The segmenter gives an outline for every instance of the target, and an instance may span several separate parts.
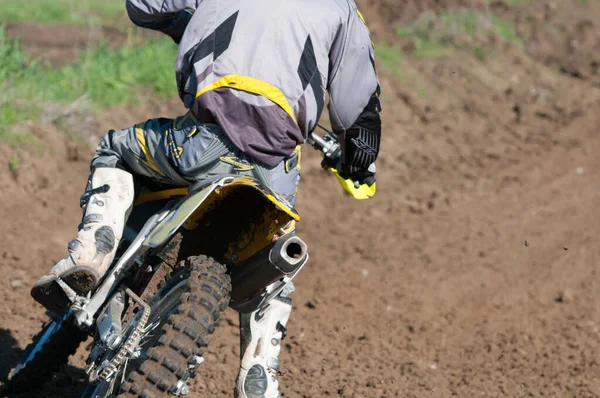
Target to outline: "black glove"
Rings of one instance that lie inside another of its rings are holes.
[[[375,176],[376,174],[376,170],[375,163],[373,163],[366,169],[358,169],[353,171],[351,170],[345,169],[340,157],[334,158],[329,158],[325,157],[321,162],[321,167],[325,169],[333,168],[337,170],[339,175],[344,179],[348,179],[359,182],[361,185],[364,184],[371,186],[376,182]]]
[[[378,134],[370,132],[364,129],[357,129],[358,133],[353,135],[351,131],[346,132],[345,149],[344,151],[339,150],[330,157],[325,157],[320,164],[323,169],[335,168],[343,179],[347,179],[371,186],[376,182],[375,177],[376,172],[375,161],[377,157],[379,146]],[[366,145],[366,141],[370,142],[374,148]]]
[[[331,164],[335,162],[338,173],[342,178],[371,186],[375,183],[375,162],[379,153],[381,134],[381,122],[380,113],[381,107],[379,99],[380,90],[378,85],[376,90],[365,107],[352,126],[343,132],[337,133],[341,150],[340,156],[334,156],[333,159],[325,159],[322,163],[322,167],[333,167]]]
[[[341,169],[338,169],[338,173],[341,177],[345,179],[349,179],[353,181],[357,181],[361,185],[365,184],[370,187],[377,181],[375,177],[376,173],[375,163],[373,163],[366,169],[355,169],[354,171],[348,170],[344,170],[343,164],[341,165]]]
[[[352,126],[346,130],[341,138],[340,143],[342,150],[341,163],[338,169],[340,176],[346,179],[351,179],[360,183],[372,186],[375,181],[375,162],[379,153],[381,134],[381,122],[380,113],[381,107],[379,99],[379,85],[360,115]]]
[[[338,170],[341,177],[355,181],[370,186],[375,182],[375,161],[377,158],[379,150],[379,144],[381,132],[380,128],[369,128],[358,125],[355,125],[345,132],[342,153]]]

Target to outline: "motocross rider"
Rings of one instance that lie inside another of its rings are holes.
[[[338,137],[342,150],[341,160],[337,167],[341,176],[370,185],[374,183],[374,171],[368,167],[375,162],[379,151],[381,132],[379,82],[375,68],[373,47],[368,29],[353,0],[126,0],[129,18],[138,26],[159,31],[168,35],[179,45],[176,63],[176,80],[180,97],[188,111],[175,119],[155,118],[118,131],[111,130],[103,137],[91,162],[90,176],[82,199],[83,217],[77,237],[68,243],[68,256],[60,261],[32,287],[31,295],[50,311],[63,311],[69,304],[57,281],[58,276],[75,291],[84,295],[95,287],[112,262],[141,179],[172,185],[183,186],[220,174],[244,173],[255,177],[294,205],[300,177],[300,146],[315,128],[325,105],[325,94],[329,93],[328,110],[333,131]],[[259,314],[241,315],[241,361],[236,388],[237,396],[274,398],[280,396],[277,379],[280,345],[292,307],[289,296],[294,286],[290,285]],[[131,67],[136,67],[136,59],[131,59]]]

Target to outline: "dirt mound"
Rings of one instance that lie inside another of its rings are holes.
[[[400,2],[392,0],[381,0],[379,7],[381,11],[379,15],[385,15],[388,19],[389,25],[392,26],[397,22],[404,22],[413,20],[420,15],[427,11],[433,10],[434,11],[449,9],[461,7],[472,8],[480,6],[485,3],[480,0],[427,0],[423,1],[415,0],[405,0]]]
[[[288,336],[283,342],[281,383],[284,397],[396,397],[599,396],[600,313],[594,308],[600,297],[597,266],[600,256],[595,239],[600,233],[598,203],[600,135],[600,91],[594,65],[600,34],[596,26],[598,7],[592,1],[587,7],[575,0],[567,2],[536,2],[511,6],[495,1],[488,9],[503,19],[514,21],[524,44],[499,41],[486,43],[484,58],[460,50],[452,56],[403,59],[402,84],[381,66],[385,138],[378,170],[378,196],[366,202],[353,201],[343,194],[333,179],[319,168],[319,157],[306,147],[303,158],[303,179],[299,195],[299,233],[310,244],[311,260],[298,278]],[[43,319],[42,309],[28,297],[29,286],[64,254],[65,243],[74,235],[81,216],[77,203],[87,175],[90,152],[67,145],[63,135],[51,128],[33,127],[48,150],[44,155],[23,154],[16,180],[7,167],[0,169],[0,240],[4,243],[0,263],[3,272],[0,341],[0,376],[4,375]],[[193,385],[190,397],[229,397],[237,370],[239,338],[235,314],[229,310]],[[430,7],[464,6],[472,3],[404,2],[402,8],[375,4],[360,3],[370,27],[389,33],[393,23]],[[91,123],[97,136],[110,127],[123,126],[155,115],[172,116],[181,109],[176,102],[121,110]],[[71,365],[45,388],[46,396],[76,396],[81,387],[84,346]],[[9,161],[16,151],[0,146],[0,158]],[[557,38],[547,33],[560,26]]]
[[[490,9],[497,14],[515,21],[517,31],[526,44],[526,52],[533,58],[542,62],[547,66],[575,78],[588,80],[596,89],[600,84],[600,58],[599,54],[600,40],[598,33],[600,29],[597,18],[600,13],[600,2],[574,2],[537,2],[526,7],[509,7],[503,3],[494,3]]]
[[[365,17],[372,34],[380,39],[386,39],[394,42],[395,30],[400,24],[411,21],[415,19],[424,13],[430,11],[434,12],[461,7],[468,8],[486,8],[486,2],[481,0],[428,0],[424,1],[414,0],[359,0],[357,3],[360,10]]]
[[[33,23],[22,23],[18,24],[7,24],[6,29],[7,34],[13,37],[18,37],[26,52],[33,57],[48,61],[50,66],[57,67],[63,66],[79,56],[81,52],[101,41],[117,48],[123,46],[127,40],[127,35],[113,28],[105,28],[93,25],[87,26],[81,25],[52,25]]]
[[[120,48],[129,43],[129,40],[137,41],[144,37],[158,37],[158,34],[148,31],[140,31],[138,36],[133,38],[129,36],[125,30],[113,27],[94,25],[63,25],[31,23],[10,23],[6,25],[6,34],[19,39],[26,52],[31,56],[37,59],[42,59],[48,62],[50,67],[60,67],[65,65],[78,57],[87,50],[101,43],[106,44],[115,49]]]

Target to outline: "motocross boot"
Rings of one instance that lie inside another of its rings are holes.
[[[241,364],[236,383],[235,398],[280,398],[279,385],[277,379],[277,374],[280,367],[279,357],[281,340],[287,335],[286,324],[290,315],[292,307],[290,298],[278,296],[270,301],[266,309],[260,309],[249,314],[240,314],[241,356]]]
[[[131,209],[134,196],[134,187],[132,174],[117,168],[97,168],[93,173],[90,184],[82,198],[84,209],[84,216],[77,237],[69,242],[68,246],[69,256],[61,260],[44,276],[32,287],[31,294],[35,300],[51,311],[61,312],[69,307],[71,303],[66,293],[57,281],[58,277],[79,295],[84,295],[94,288],[108,269],[114,257],[123,232],[125,221]]]

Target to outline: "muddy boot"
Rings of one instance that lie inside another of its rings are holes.
[[[93,173],[91,184],[84,195],[87,202],[84,211],[84,217],[76,239],[68,243],[69,256],[61,260],[44,276],[34,285],[31,292],[32,297],[50,311],[62,312],[70,306],[70,301],[58,282],[57,277],[61,279],[79,295],[84,295],[94,288],[110,266],[123,232],[124,224],[132,205],[134,194],[133,178],[131,174],[120,169],[112,168],[97,168]]]
[[[279,357],[281,340],[286,336],[287,331],[285,326],[289,318],[292,307],[290,298],[278,296],[269,302],[268,306],[264,312],[259,310],[251,313],[240,315],[241,349],[242,355],[240,369],[237,379],[235,398],[276,398],[280,397],[277,375],[280,365]]]

